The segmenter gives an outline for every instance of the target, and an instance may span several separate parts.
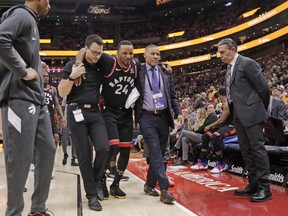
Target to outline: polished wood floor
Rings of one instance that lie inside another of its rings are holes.
[[[147,196],[143,191],[143,187],[144,181],[135,175],[128,171],[124,174],[131,178],[125,182],[121,182],[121,187],[127,194],[127,198],[120,200],[110,196],[109,199],[101,202],[104,209],[100,212],[91,211],[88,207],[88,202],[85,196],[83,185],[81,179],[81,190],[79,195],[77,188],[77,181],[79,174],[79,168],[70,166],[70,159],[69,157],[67,165],[63,166],[61,161],[63,156],[61,149],[58,149],[56,154],[55,169],[54,173],[55,177],[52,181],[51,185],[49,198],[47,204],[48,209],[56,216],[94,216],[152,216],[190,216],[196,215],[181,205],[177,203],[173,205],[166,205],[160,202],[158,198]],[[6,182],[5,169],[3,157],[3,152],[0,147],[0,216],[5,215],[6,201]],[[24,195],[25,199],[25,208],[22,215],[27,215],[31,204],[30,199],[33,189],[33,171],[30,171],[26,186],[28,190]],[[108,185],[112,184],[112,180],[108,181]],[[76,198],[80,195],[80,200]]]
[[[65,167],[61,163],[63,154],[59,148],[56,155],[54,178],[51,185],[50,195],[46,206],[52,211],[55,216],[92,216],[94,215],[105,216],[192,216],[196,215],[203,216],[283,216],[287,215],[288,192],[287,188],[275,185],[271,185],[273,196],[273,200],[262,203],[251,203],[248,197],[236,197],[233,193],[234,189],[245,187],[248,181],[245,178],[228,173],[212,174],[208,171],[193,171],[187,166],[169,166],[167,174],[176,183],[175,187],[169,189],[172,194],[177,198],[177,202],[173,205],[166,205],[160,202],[158,197],[151,197],[146,195],[143,191],[143,186],[145,178],[146,167],[145,160],[140,154],[132,153],[126,174],[131,178],[126,182],[121,182],[121,187],[127,194],[127,198],[122,200],[111,197],[107,200],[101,202],[104,211],[98,212],[89,210],[83,187],[82,180],[80,182],[80,187],[78,188],[80,176],[78,167],[72,167],[69,162]],[[5,170],[3,158],[3,153],[0,148],[0,216],[4,215],[6,203],[6,193]],[[31,194],[33,189],[33,173],[31,170],[27,183],[28,192],[24,193],[25,202],[24,216],[29,212]],[[112,181],[108,181],[109,186]]]

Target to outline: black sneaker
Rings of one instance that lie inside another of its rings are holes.
[[[66,165],[67,164],[67,160],[69,155],[66,153],[64,153],[64,156],[62,161],[62,165]]]
[[[98,197],[94,197],[89,199],[88,200],[88,205],[91,210],[97,211],[101,211],[102,209],[102,207],[100,203],[97,198]]]
[[[119,185],[113,185],[113,183],[110,187],[110,195],[114,196],[119,199],[125,199],[126,197],[126,193],[123,192],[119,187]]]

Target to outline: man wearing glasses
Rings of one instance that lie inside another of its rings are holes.
[[[101,211],[102,207],[98,200],[104,200],[103,192],[100,181],[105,167],[109,152],[108,137],[104,120],[98,106],[100,93],[100,86],[103,80],[103,76],[100,72],[99,74],[100,68],[99,60],[102,55],[109,55],[104,53],[103,54],[103,40],[97,35],[91,35],[86,38],[85,46],[86,51],[83,63],[76,65],[74,60],[67,63],[63,71],[63,76],[58,87],[61,98],[67,96],[67,120],[71,131],[73,142],[75,142],[76,152],[78,158],[80,170],[83,179],[86,196],[88,199],[88,205],[91,210]],[[90,138],[96,151],[96,156],[93,167],[92,165],[91,150],[89,139]],[[74,85],[74,80],[85,75],[85,79],[82,79],[81,85]]]

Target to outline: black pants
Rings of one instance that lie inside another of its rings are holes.
[[[249,127],[245,127],[241,124],[240,120],[236,117],[234,117],[234,125],[236,129],[240,147],[241,153],[245,163],[245,166],[248,171],[248,175],[249,183],[253,184],[255,183],[259,183],[260,187],[269,187],[270,183],[268,179],[270,172],[270,167],[268,155],[264,145],[263,126],[261,123],[259,123]]]
[[[168,177],[165,172],[164,161],[163,157],[166,151],[167,144],[169,136],[169,130],[168,117],[169,113],[164,113],[157,115],[146,112],[143,112],[141,117],[139,121],[141,130],[141,134],[143,135],[144,139],[149,151],[150,165],[147,176],[146,184],[152,187],[156,187],[157,180],[161,190],[168,189],[169,185]]]
[[[235,134],[235,130],[233,126],[225,125],[224,125],[216,131],[209,131],[202,135],[202,142],[201,149],[205,149],[208,150],[209,148],[209,143],[211,143],[214,147],[215,151],[219,151],[222,150],[222,146],[221,143],[223,139],[224,138]]]
[[[117,169],[121,172],[124,172],[126,169],[129,161],[130,149],[132,145],[133,128],[132,109],[120,109],[122,110],[112,108],[107,106],[105,110],[102,112],[107,126],[108,138],[109,136],[110,153],[108,162],[107,166],[109,166],[111,161],[116,161],[117,154],[120,153],[117,165]]]
[[[67,112],[67,116],[68,124],[70,128],[72,136],[73,142],[75,142],[76,152],[79,164],[80,171],[83,179],[86,196],[88,199],[96,196],[97,193],[96,188],[96,182],[100,181],[107,161],[109,152],[108,137],[105,122],[100,111],[96,109],[88,109],[82,108],[82,113],[84,117],[84,121],[76,122],[72,111],[78,108],[75,106],[68,106]],[[90,138],[96,151],[96,156],[94,162],[94,168],[92,164],[91,148],[89,138]]]

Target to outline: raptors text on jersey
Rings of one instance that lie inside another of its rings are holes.
[[[135,79],[137,78],[138,68],[139,66],[135,60],[133,60],[130,65],[128,69],[124,70],[117,61],[116,66],[110,74],[106,76],[103,82],[102,96],[103,96],[105,103],[106,106],[109,106],[113,108],[120,109],[124,108],[125,107],[125,103],[135,84]]]

